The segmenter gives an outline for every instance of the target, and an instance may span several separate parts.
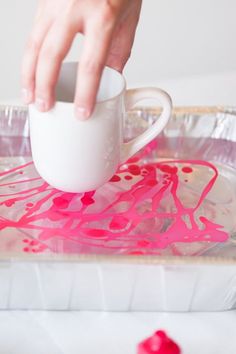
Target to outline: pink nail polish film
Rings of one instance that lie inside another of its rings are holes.
[[[149,255],[171,254],[176,255],[194,255],[212,244],[224,242],[229,238],[229,231],[223,223],[219,223],[217,214],[212,197],[220,177],[217,168],[210,162],[198,160],[167,160],[158,161],[149,157],[152,151],[156,149],[156,142],[153,142],[119,169],[109,182],[98,190],[83,194],[76,194],[64,193],[52,188],[37,175],[32,162],[6,170],[0,173],[0,225],[1,231],[9,229],[22,230],[26,236],[22,241],[22,252],[31,253],[54,252],[110,254]]]

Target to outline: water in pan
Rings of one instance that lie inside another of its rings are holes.
[[[85,195],[63,193],[48,186],[37,174],[31,161],[22,165],[22,158],[3,158],[1,162],[2,170],[0,177],[0,250],[5,252],[48,253],[79,253],[112,254],[146,254],[169,255],[193,255],[208,254],[232,243],[230,237],[236,230],[234,218],[236,210],[236,172],[231,168],[204,161],[174,160],[167,159],[145,158],[155,146],[150,146],[122,167],[111,181],[97,191],[84,194]]]

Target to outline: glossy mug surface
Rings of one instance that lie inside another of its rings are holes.
[[[121,74],[110,68],[106,67],[103,73],[94,111],[90,119],[86,121],[79,121],[75,116],[73,103],[77,69],[77,63],[64,63],[61,70],[56,91],[56,102],[54,108],[48,112],[44,113],[39,112],[33,104],[29,106],[30,134],[33,161],[38,172],[44,180],[54,187],[60,190],[73,193],[90,191],[98,188],[108,181],[114,174],[120,164],[124,162],[158,135],[166,125],[171,115],[171,100],[167,93],[157,88],[142,88],[126,90],[125,80]],[[154,124],[138,137],[129,142],[123,143],[123,128],[125,110],[130,109],[141,100],[150,98],[157,100],[163,107],[162,114]]]

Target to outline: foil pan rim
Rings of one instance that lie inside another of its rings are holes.
[[[120,263],[124,264],[125,263],[133,264],[160,265],[168,265],[179,266],[188,264],[197,266],[202,265],[236,266],[236,257],[228,257],[228,258],[221,256],[183,256],[170,256],[148,255],[129,255],[89,254],[77,254],[63,255],[57,254],[53,255],[51,254],[47,256],[46,254],[38,255],[37,256],[29,254],[9,253],[10,254],[0,255],[0,262],[8,261],[21,262],[46,262],[53,263],[57,262],[76,263],[76,262],[89,263],[105,264],[108,262],[113,264]]]
[[[218,113],[228,113],[236,116],[236,106],[174,106],[172,110],[173,115],[174,114],[182,114],[186,113],[191,114]],[[8,105],[0,104],[0,111],[13,110],[18,110],[22,112],[28,112],[28,107],[23,105]],[[131,111],[140,111],[144,110],[150,112],[154,112],[158,113],[162,110],[158,107],[149,107],[137,106]]]

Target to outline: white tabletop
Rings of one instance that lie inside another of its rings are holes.
[[[236,331],[235,326],[236,312],[209,313],[119,313],[65,312],[14,312],[0,312],[0,352],[4,354],[65,354],[135,354],[137,343],[158,329],[164,329],[180,344],[183,354],[236,354]]]
[[[0,353],[7,354],[62,354],[135,354],[137,343],[151,334],[158,329],[165,329],[171,337],[179,343],[183,350],[183,354],[236,354],[236,348],[236,311],[217,313],[112,313],[86,312],[29,312],[2,311],[0,315]],[[158,84],[170,92],[176,105],[236,105],[236,72],[199,77],[184,78],[162,82]],[[18,103],[18,100],[13,100],[7,103]]]

